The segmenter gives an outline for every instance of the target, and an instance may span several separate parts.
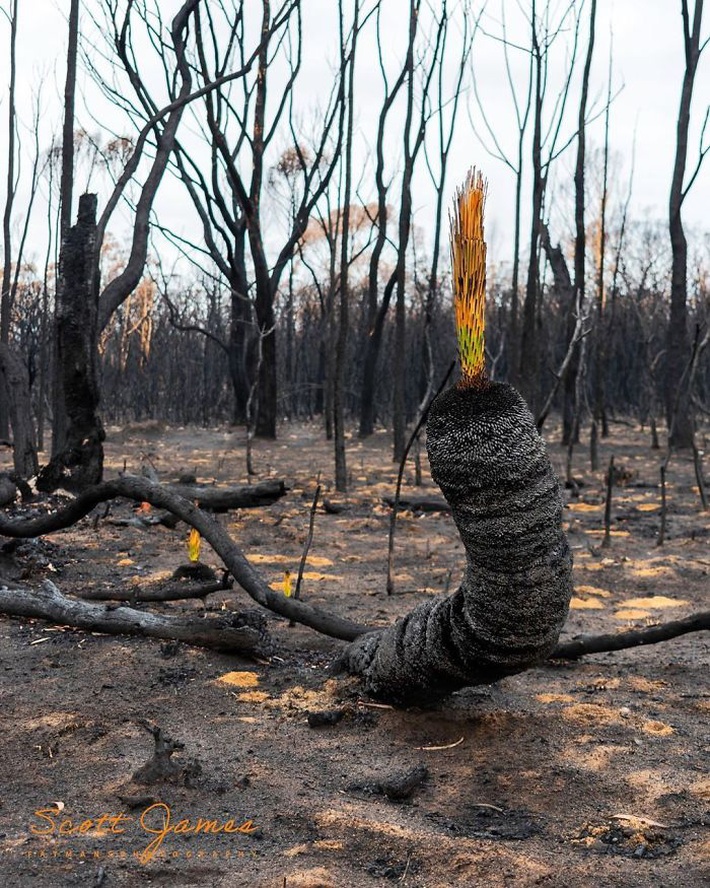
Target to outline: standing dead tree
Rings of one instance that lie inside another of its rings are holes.
[[[55,323],[55,337],[57,344],[58,401],[54,409],[65,417],[65,422],[54,423],[64,434],[53,446],[52,458],[42,471],[40,483],[46,491],[61,486],[78,489],[101,480],[103,468],[103,430],[98,412],[98,390],[95,367],[98,335],[113,313],[137,286],[143,273],[146,259],[152,206],[170,155],[180,119],[191,90],[191,73],[186,57],[186,34],[200,0],[186,0],[172,23],[171,35],[181,86],[177,102],[163,109],[148,129],[143,131],[100,217],[96,219],[96,197],[84,195],[77,224],[65,237],[60,250],[60,276]],[[155,154],[136,205],[130,255],[123,270],[99,291],[99,259],[107,224],[138,167],[149,135],[161,120],[164,124],[157,137]],[[73,153],[68,150],[63,156],[62,193],[62,228],[66,226],[70,214]],[[75,60],[70,59],[65,114],[65,137],[73,130],[73,88],[69,82]],[[125,13],[122,31],[125,37],[131,20],[130,4]],[[76,51],[78,37],[75,33],[69,45]],[[70,23],[77,28],[76,19]]]
[[[484,127],[480,128],[469,110],[473,128],[485,149],[491,156],[505,164],[515,177],[515,195],[513,217],[513,254],[512,259],[510,317],[508,328],[508,362],[511,381],[516,382],[519,368],[520,324],[519,305],[522,199],[524,172],[525,141],[532,107],[534,53],[527,52],[526,77],[518,69],[514,55],[516,48],[508,39],[507,22],[505,10],[505,0],[501,0],[500,15],[501,31],[499,39],[502,49],[506,80],[512,101],[516,125],[516,140],[514,153],[504,147],[486,112],[486,101],[482,94],[481,85],[474,74],[472,81],[477,110],[476,117],[480,117]],[[486,30],[482,29],[486,36],[492,36]]]
[[[449,17],[445,2],[442,6],[440,17],[434,21],[433,34],[429,38],[428,54],[417,65],[422,71],[421,95],[419,109],[415,109],[415,67],[414,50],[417,34],[420,9],[420,0],[410,0],[409,39],[405,63],[407,82],[404,129],[403,134],[403,165],[398,226],[397,259],[395,268],[396,290],[395,315],[395,344],[393,361],[394,379],[393,406],[393,455],[395,460],[400,460],[404,454],[407,418],[405,408],[406,306],[406,268],[413,213],[412,204],[412,185],[416,161],[423,144],[429,119],[431,115],[429,95],[436,67],[443,64],[442,49],[446,45],[443,39],[445,23]]]
[[[547,1],[540,12],[536,0],[532,0],[530,16],[531,47],[533,74],[533,126],[531,152],[532,170],[532,205],[527,276],[523,308],[519,360],[517,375],[522,393],[535,412],[539,408],[541,399],[540,252],[545,203],[549,174],[552,163],[572,141],[573,136],[561,145],[559,141],[578,50],[581,18],[576,0],[566,4],[556,18]],[[566,72],[558,95],[550,102],[550,81],[549,76],[553,44],[570,25],[572,33]]]
[[[168,78],[172,90],[167,105],[151,108],[147,121],[141,130],[99,218],[92,238],[93,255],[80,266],[87,280],[77,282],[77,290],[84,291],[95,304],[85,306],[90,318],[96,312],[96,323],[89,332],[94,342],[66,349],[61,360],[81,368],[81,377],[88,380],[99,333],[109,322],[114,312],[128,297],[140,282],[146,262],[150,230],[151,214],[156,195],[176,143],[177,130],[185,108],[190,103],[234,80],[245,77],[263,50],[263,40],[249,58],[193,91],[193,71],[188,55],[187,39],[200,7],[200,0],[185,0],[170,26],[170,42],[173,61],[172,75]],[[67,425],[65,441],[43,472],[45,488],[60,485],[78,487],[101,478],[103,434],[98,413],[94,410],[89,429],[85,423],[86,416],[80,411],[82,423],[74,429]],[[154,151],[134,209],[132,238],[128,260],[118,274],[99,291],[99,259],[108,223],[137,172],[152,138]],[[107,4],[111,26],[107,29],[113,36],[116,53],[138,95],[142,95],[144,87],[133,63],[135,58],[130,41],[136,10],[135,4],[128,4],[121,18],[115,4]],[[77,403],[78,395],[66,391],[62,393],[63,402],[55,406],[72,419],[71,398]],[[119,90],[105,83],[106,91],[119,105],[126,101]],[[83,324],[83,317],[74,313],[68,325]],[[71,377],[71,366],[59,370],[64,380]],[[161,33],[159,44],[164,52],[168,43]],[[64,286],[70,290],[75,286],[73,280],[65,279]],[[73,337],[72,341],[77,346],[81,337]]]
[[[394,81],[390,83],[385,61],[387,38],[382,31],[379,1],[376,8],[378,60],[384,92],[378,120],[375,147],[375,185],[377,194],[376,237],[371,251],[366,300],[367,338],[364,347],[358,435],[365,437],[373,433],[376,415],[376,392],[385,325],[393,295],[396,304],[394,368],[394,454],[399,459],[404,448],[406,423],[404,396],[406,313],[405,299],[407,262],[412,220],[412,190],[415,167],[425,140],[427,127],[432,116],[439,111],[431,102],[436,73],[444,64],[449,14],[446,3],[431,19],[428,34],[420,17],[421,0],[409,0],[407,41],[402,62]],[[399,99],[404,105],[404,123],[401,137],[402,153],[396,238],[392,237],[389,227],[391,211],[388,201],[396,174],[388,175],[387,131]],[[388,245],[394,250],[394,267],[387,276],[383,288],[381,279]]]
[[[22,244],[13,256],[12,224],[18,172],[16,167],[17,141],[16,87],[17,71],[18,0],[13,0],[8,16],[10,27],[8,58],[10,75],[7,102],[6,190],[2,222],[3,256],[0,289],[0,439],[8,439],[11,426],[14,440],[13,454],[14,470],[18,476],[25,478],[35,474],[38,467],[31,411],[30,390],[27,370],[20,357],[16,354],[11,341],[11,314],[22,257]],[[36,188],[36,157],[31,192],[33,201]],[[25,235],[30,211],[28,207],[25,224]]]
[[[353,143],[355,100],[355,69],[357,40],[360,29],[360,1],[355,0],[352,29],[352,50],[348,63],[345,35],[344,7],[341,0],[339,4],[339,25],[341,68],[347,84],[343,102],[344,122],[344,163],[341,176],[343,183],[342,221],[339,285],[339,304],[335,358],[335,368],[333,392],[333,417],[335,472],[335,485],[337,490],[343,492],[347,491],[347,472],[345,442],[345,412],[344,397],[346,350],[349,328],[350,279],[350,234],[351,198],[353,187]]]
[[[669,201],[669,229],[672,254],[670,318],[668,325],[665,388],[666,416],[669,427],[674,426],[670,444],[676,447],[693,447],[693,425],[690,394],[683,376],[690,349],[687,315],[687,272],[688,248],[681,215],[683,204],[698,175],[702,163],[710,148],[710,144],[704,145],[705,130],[710,116],[710,107],[706,111],[700,138],[699,156],[694,170],[686,182],[686,169],[692,98],[697,70],[702,54],[709,41],[701,41],[703,0],[695,0],[693,14],[691,18],[688,0],[682,0],[681,7],[685,60],[685,66],[677,124],[676,150]]]
[[[597,2],[592,0],[589,15],[589,35],[583,72],[577,124],[577,151],[574,178],[575,214],[574,282],[574,295],[567,305],[567,338],[572,340],[577,316],[584,310],[586,295],[586,257],[585,182],[587,110],[590,74],[595,41]],[[572,358],[564,379],[563,424],[562,445],[572,446],[579,438],[581,405],[577,401],[578,377],[583,371],[581,364],[581,346],[574,345]]]
[[[18,0],[14,0],[9,18],[10,27],[9,50],[8,54],[10,71],[8,94],[7,121],[8,121],[6,163],[7,163],[5,200],[2,223],[3,253],[2,281],[0,291],[0,345],[9,347],[11,296],[12,262],[11,225],[14,199],[17,185],[15,169],[16,149],[16,76],[17,68],[16,53],[18,18]],[[10,392],[5,374],[0,372],[0,438],[9,438],[9,402]]]
[[[591,436],[595,438],[600,428],[603,439],[609,435],[609,427],[607,414],[605,377],[607,365],[606,339],[608,326],[607,309],[607,292],[605,279],[607,242],[609,183],[609,154],[610,114],[612,97],[613,57],[610,47],[608,66],[606,103],[604,113],[604,136],[601,196],[599,207],[599,229],[596,277],[596,310],[597,318],[594,354],[595,371],[594,380],[594,403]],[[627,196],[622,215],[617,252],[620,253],[623,243],[626,216],[629,197]],[[618,260],[615,264],[612,282],[612,294],[616,283]],[[595,455],[592,454],[593,469],[596,469]]]
[[[61,486],[71,490],[80,490],[101,480],[103,473],[103,443],[105,435],[98,411],[99,395],[97,360],[98,267],[95,260],[97,229],[96,222],[97,198],[93,193],[80,196],[77,224],[64,233],[60,255],[60,267],[55,314],[55,338],[56,360],[59,377],[57,388],[62,397],[63,433],[61,444],[56,446],[51,460],[38,474],[37,485],[40,490],[51,491]]]
[[[378,60],[383,83],[384,94],[379,112],[375,145],[375,180],[377,195],[377,212],[375,218],[377,233],[370,258],[367,293],[367,336],[361,388],[359,428],[359,437],[366,437],[374,433],[375,415],[375,395],[378,366],[386,317],[396,282],[396,273],[390,274],[380,299],[380,283],[381,261],[388,242],[388,225],[390,209],[388,205],[388,196],[391,183],[386,181],[385,137],[388,120],[400,91],[406,81],[407,67],[403,64],[391,87],[384,67],[383,44],[380,25],[381,5],[377,3],[376,14]]]
[[[274,11],[270,0],[261,0],[259,41],[250,70],[247,27],[250,15],[246,3],[217,3],[199,12],[195,34],[195,68],[204,99],[191,108],[191,119],[200,135],[197,144],[193,139],[177,140],[174,146],[174,170],[184,185],[201,222],[205,247],[172,240],[212,262],[230,290],[230,340],[221,344],[227,353],[235,394],[235,418],[243,419],[255,370],[256,341],[259,337],[262,359],[258,370],[256,434],[272,438],[276,436],[277,404],[277,330],[275,306],[279,285],[313,214],[339,162],[342,137],[344,69],[335,72],[330,97],[317,130],[309,136],[299,133],[293,104],[302,64],[301,0],[287,0]],[[271,153],[284,128],[289,132],[289,144],[273,157],[273,171],[288,177],[291,194],[291,211],[284,229],[274,238],[275,226],[267,226],[263,206]],[[150,115],[157,104],[134,66],[130,75],[145,114]],[[236,83],[219,87],[225,73],[237,67],[251,71]],[[278,244],[273,258],[268,257],[272,243]]]
[[[459,106],[464,90],[464,79],[480,17],[473,22],[469,7],[464,6],[463,25],[458,56],[451,59],[452,63],[456,59],[454,84],[447,96],[445,83],[449,65],[439,65],[436,75],[437,102],[435,138],[424,143],[424,156],[427,169],[436,194],[431,262],[428,279],[423,322],[423,374],[424,380],[421,391],[419,415],[423,414],[434,390],[434,364],[431,339],[431,330],[436,303],[441,289],[439,274],[441,250],[444,194],[446,188],[449,159],[459,115]],[[443,25],[441,56],[448,59],[447,44],[450,37],[451,20],[446,18]]]
[[[75,172],[75,106],[77,66],[79,51],[79,22],[80,0],[71,0],[68,21],[68,38],[61,149],[61,166],[59,188],[59,224],[58,228],[59,258],[66,260],[66,240],[71,229]],[[65,399],[63,385],[64,369],[58,356],[54,364],[52,430],[52,457],[56,457],[67,445],[69,410]],[[55,296],[54,355],[59,356],[61,317],[71,316],[71,309],[67,303],[72,297],[65,287],[72,287],[72,282],[65,277],[62,283],[57,279]],[[99,451],[92,446],[87,464],[94,460],[97,470],[96,476],[88,478],[88,483],[94,483],[101,478],[102,455],[99,441]],[[92,354],[83,369],[89,378],[95,376],[95,358]],[[96,406],[98,394],[96,379],[91,379],[91,410]],[[94,328],[96,323],[96,296],[92,293],[90,307],[91,317]],[[98,287],[98,279],[93,283],[82,280],[78,288],[84,292],[88,283],[87,298],[93,286]],[[96,336],[95,329],[86,333],[91,337],[90,353]],[[92,434],[101,435],[100,423],[96,422]],[[94,228],[96,220],[96,206],[91,212]],[[78,317],[83,313],[80,306]],[[58,469],[59,461],[53,465]],[[50,243],[52,235],[50,228]]]

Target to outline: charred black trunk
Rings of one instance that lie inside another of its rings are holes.
[[[230,280],[231,303],[230,307],[229,350],[228,356],[230,377],[234,393],[234,403],[233,420],[235,424],[244,422],[251,384],[249,371],[254,372],[252,366],[254,349],[250,347],[250,340],[253,336],[253,325],[251,305],[247,296],[246,272],[241,269],[234,272]],[[237,243],[236,251],[242,258],[244,251],[243,244]]]
[[[57,360],[64,403],[56,405],[66,413],[66,428],[64,440],[54,443],[52,461],[39,473],[37,485],[40,490],[50,491],[62,486],[75,492],[102,481],[104,431],[98,414],[99,390],[97,375],[97,322],[99,273],[96,264],[96,195],[86,193],[80,197],[77,224],[68,231],[61,250],[55,326]]]
[[[544,660],[553,649],[566,618],[572,590],[572,556],[562,528],[562,499],[559,484],[529,410],[516,390],[508,385],[495,383],[482,390],[454,387],[435,399],[428,421],[428,449],[432,474],[447,499],[467,553],[467,566],[461,588],[451,597],[426,602],[386,630],[368,634],[352,643],[343,657],[347,670],[362,676],[368,693],[401,705],[427,704],[461,687],[490,682],[524,670]]]

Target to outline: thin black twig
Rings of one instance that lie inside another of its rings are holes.
[[[321,486],[318,482],[316,488],[310,511],[308,533],[299,565],[298,574],[293,597],[299,601],[301,597],[301,589],[304,571],[309,551],[313,541],[315,518],[319,499],[321,491]],[[289,626],[296,626],[295,622],[291,619]]]
[[[454,369],[456,361],[452,361],[440,384],[423,411],[405,447],[399,467],[394,500],[390,519],[388,549],[387,594],[390,595],[394,593],[393,561],[394,544],[396,521],[398,510],[404,469],[409,452],[413,443],[417,438],[428,416],[432,403],[445,387]]]
[[[667,504],[666,499],[666,465],[664,462],[660,467],[661,489],[661,509],[659,534],[656,541],[656,545],[659,546],[663,545],[665,537],[666,525]]]
[[[606,492],[606,498],[604,518],[604,537],[601,544],[602,548],[608,548],[611,544],[611,533],[610,529],[611,521],[611,513],[614,473],[614,456],[612,455],[609,462],[607,477]]]
[[[301,586],[305,567],[309,551],[312,544],[314,533],[314,526],[316,513],[321,490],[321,486],[318,482],[310,510],[308,535],[304,545],[304,548],[299,566],[298,575],[294,593],[294,597],[298,600],[300,597]]]

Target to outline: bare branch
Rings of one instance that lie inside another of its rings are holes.
[[[257,572],[218,521],[186,499],[171,492],[168,488],[139,477],[126,476],[91,487],[62,509],[35,519],[11,520],[0,513],[0,535],[23,538],[38,536],[71,526],[90,513],[97,504],[118,497],[124,497],[140,502],[147,502],[156,507],[168,510],[189,525],[196,528],[210,544],[237,582],[257,603],[283,617],[308,626],[324,634],[345,640],[351,640],[368,631],[368,627],[362,626],[340,617],[317,609],[272,590],[261,575]]]
[[[592,636],[582,636],[573,640],[559,644],[550,656],[550,659],[576,659],[589,654],[616,651],[666,641],[693,632],[710,630],[710,611],[702,611],[682,619],[636,630]]]

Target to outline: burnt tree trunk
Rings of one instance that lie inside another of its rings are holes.
[[[566,317],[566,340],[571,344],[574,337],[576,323],[575,307],[577,303],[575,291],[564,254],[559,244],[555,246],[552,245],[547,227],[543,225],[541,231],[541,242],[553,275],[554,287],[557,292],[560,304],[564,306]],[[565,446],[579,441],[579,427],[576,400],[576,386],[580,360],[580,344],[576,344],[562,382],[563,390],[563,424],[561,444]]]
[[[96,220],[97,198],[93,193],[80,196],[77,224],[68,231],[61,251],[55,322],[57,358],[67,424],[64,439],[55,445],[51,461],[39,474],[37,485],[40,490],[51,491],[60,486],[75,492],[101,481],[103,470],[103,442],[105,435],[98,413],[99,395],[96,355],[99,272],[96,262]]]
[[[27,369],[15,351],[0,341],[0,381],[4,378],[6,391],[9,419],[13,437],[13,461],[15,473],[24,479],[33,476],[38,472],[38,464],[36,450],[34,443],[34,432],[32,420],[30,385]]]
[[[379,374],[379,362],[386,319],[396,281],[396,275],[392,274],[389,279],[384,291],[382,302],[375,311],[373,322],[364,349],[363,376],[361,392],[361,404],[359,437],[367,437],[373,433],[376,417],[376,393]]]
[[[517,380],[522,394],[534,413],[538,412],[541,399],[540,372],[539,286],[539,251],[544,197],[546,188],[546,176],[543,171],[542,160],[543,58],[537,34],[533,7],[532,30],[532,41],[535,77],[534,96],[534,121],[532,147],[533,180],[529,262],[523,312]]]
[[[590,27],[587,51],[582,80],[582,88],[578,115],[577,154],[574,178],[575,198],[575,223],[574,282],[573,296],[567,317],[567,338],[571,341],[576,324],[574,315],[575,307],[581,312],[585,303],[586,284],[585,279],[586,244],[585,208],[586,113],[589,88],[589,81],[595,41],[596,11],[597,0],[592,0],[590,12]],[[580,358],[583,343],[575,344],[572,357],[565,380],[565,392],[563,420],[563,436],[562,443],[567,446],[578,443],[581,408],[576,396],[581,382],[579,376],[582,371]]]
[[[234,249],[235,255],[235,266],[229,279],[230,291],[230,315],[228,360],[230,376],[234,393],[233,420],[235,424],[243,422],[246,416],[246,409],[251,387],[251,354],[253,350],[250,341],[253,328],[252,307],[247,295],[248,287],[246,271],[244,238],[243,233],[235,241]]]
[[[665,387],[666,414],[669,430],[669,443],[674,447],[689,448],[693,444],[694,428],[689,387],[684,373],[691,353],[687,324],[687,272],[688,246],[681,215],[682,205],[695,176],[685,185],[685,178],[692,97],[698,64],[705,44],[701,44],[700,36],[703,11],[703,0],[695,0],[694,14],[691,22],[687,0],[683,0],[682,7],[686,67],[684,75],[677,124],[676,149],[669,203],[669,230],[672,253],[670,315],[668,324]]]

